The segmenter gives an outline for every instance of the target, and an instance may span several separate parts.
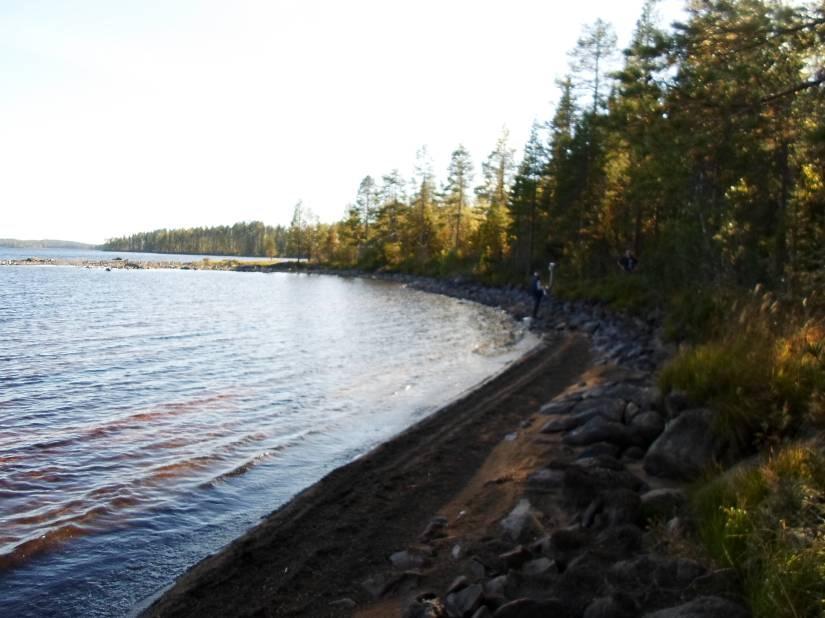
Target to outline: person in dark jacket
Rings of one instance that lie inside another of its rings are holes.
[[[629,248],[623,256],[619,258],[618,263],[621,269],[628,273],[634,272],[638,264],[638,260]]]
[[[533,275],[532,281],[530,287],[530,293],[534,300],[534,306],[532,315],[533,319],[537,317],[541,301],[545,295],[545,291],[538,272],[537,270]]]
[[[532,317],[536,319],[542,299],[548,294],[548,291],[552,285],[554,272],[555,263],[549,263],[549,272],[550,276],[547,288],[543,286],[538,270],[534,272],[530,288],[530,293],[534,300],[534,305]]]

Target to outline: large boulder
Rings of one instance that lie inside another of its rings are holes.
[[[661,393],[657,387],[647,386],[639,386],[625,382],[617,384],[607,391],[607,395],[625,400],[629,402],[633,402],[643,410],[649,409],[658,406],[661,399]]]
[[[593,418],[580,426],[564,435],[563,443],[573,446],[585,446],[601,442],[606,442],[622,446],[628,446],[634,444],[638,439],[634,432],[621,423],[598,416]]]
[[[583,400],[577,403],[567,412],[547,422],[541,429],[541,433],[551,433],[572,430],[585,424],[593,418],[600,417],[613,421],[622,421],[626,404],[623,400],[614,398],[595,398]]]
[[[540,411],[541,414],[549,415],[554,414],[565,414],[571,410],[576,404],[579,401],[578,398],[573,398],[550,402],[541,406]]]
[[[607,577],[611,584],[622,589],[636,592],[644,590],[647,596],[652,598],[654,593],[683,590],[693,583],[697,578],[705,574],[706,570],[700,563],[687,559],[645,554],[633,559],[618,562],[611,566],[607,573]]]
[[[587,418],[591,418],[595,416],[599,416],[616,421],[621,421],[626,405],[626,401],[622,399],[614,397],[595,397],[584,399],[576,404],[572,409],[570,414]]]
[[[712,426],[713,414],[711,410],[702,408],[684,411],[676,418],[667,423],[663,432],[650,447],[644,461],[644,470],[654,476],[684,480],[691,480],[700,476],[704,471],[722,456],[724,442],[714,434]]]
[[[650,444],[661,434],[665,427],[664,421],[657,411],[648,410],[635,415],[630,423],[631,430],[634,430],[639,437],[641,442],[645,444]]]
[[[687,496],[684,490],[677,488],[660,488],[644,493],[641,497],[641,501],[642,513],[645,521],[666,521],[679,514],[685,507],[687,503]]]
[[[515,542],[522,542],[534,539],[544,535],[544,531],[533,510],[528,499],[521,499],[514,509],[500,523],[505,535]]]
[[[644,482],[627,470],[615,470],[599,467],[588,467],[576,465],[571,465],[565,471],[563,482],[563,489],[566,500],[575,507],[582,508],[586,507],[603,492],[610,490],[622,488],[638,491],[644,487]]]
[[[448,594],[445,600],[445,607],[447,614],[450,618],[461,618],[470,615],[480,607],[484,597],[484,592],[482,584],[475,584],[454,592]]]

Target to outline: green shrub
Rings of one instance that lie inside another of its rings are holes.
[[[734,303],[727,319],[719,322],[719,336],[706,342],[684,350],[665,367],[660,375],[660,385],[665,392],[675,388],[685,390],[693,400],[708,403],[716,412],[716,429],[725,437],[745,447],[774,442],[803,423],[821,417],[825,390],[825,330],[821,323],[808,320],[800,324],[801,318],[783,309],[770,294],[756,293],[746,300]]]
[[[618,273],[604,278],[594,279],[570,280],[561,275],[556,289],[559,296],[569,300],[594,300],[604,303],[612,309],[634,315],[641,315],[661,305],[661,299],[654,285],[644,276],[637,274]]]
[[[712,288],[698,288],[675,292],[668,300],[664,325],[664,334],[666,339],[673,341],[687,341],[693,343],[699,343],[720,335],[724,321],[725,316],[729,313],[732,302],[731,294],[721,289]]]
[[[736,568],[742,576],[745,590],[755,617],[812,617],[825,615],[825,457],[818,448],[809,446],[787,445],[757,467],[730,472],[703,485],[693,491],[692,500],[700,537],[709,553],[722,565]]]

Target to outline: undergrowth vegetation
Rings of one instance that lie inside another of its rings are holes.
[[[694,492],[693,500],[700,536],[707,550],[720,565],[736,568],[742,576],[746,595],[756,618],[779,617],[797,618],[825,616],[825,458],[821,445],[786,445],[771,455],[759,466],[737,469],[706,483]]]
[[[736,568],[743,578],[746,594],[755,617],[804,617],[825,616],[825,456],[822,441],[809,440],[804,446],[792,441],[815,434],[825,417],[825,322],[811,308],[811,297],[791,305],[758,286],[750,293],[736,297],[730,292],[710,298],[697,293],[692,304],[676,302],[669,316],[673,329],[695,345],[684,347],[659,375],[664,393],[676,388],[685,391],[690,399],[712,408],[717,416],[715,430],[742,452],[759,452],[762,464],[749,467],[742,466],[696,486],[693,493],[694,512],[702,543],[711,556],[722,565]]]
[[[661,305],[661,298],[654,285],[644,276],[637,274],[630,275],[622,273],[596,279],[560,279],[557,288],[557,294],[561,297],[568,300],[587,300],[600,302],[615,310],[632,315],[641,315]]]
[[[741,449],[770,445],[803,425],[822,420],[825,389],[825,323],[812,317],[804,307],[785,306],[769,292],[764,292],[758,287],[751,293],[732,302],[726,318],[720,318],[722,312],[716,308],[709,335],[704,342],[684,350],[663,369],[659,382],[665,392],[675,388],[686,391],[691,400],[709,404],[716,411],[716,430]]]

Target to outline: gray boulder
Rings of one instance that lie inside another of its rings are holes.
[[[548,421],[541,429],[541,433],[551,433],[572,430],[585,424],[593,418],[600,417],[613,421],[621,421],[623,416],[626,405],[623,400],[612,398],[596,398],[592,399],[586,399],[576,403],[568,413]]]
[[[655,521],[657,520],[666,521],[679,514],[684,508],[687,502],[687,495],[682,489],[674,488],[663,488],[649,491],[645,493],[641,496],[641,501],[642,515],[646,521]]]
[[[559,488],[563,485],[564,473],[564,469],[552,468],[541,468],[528,477],[528,484],[532,487],[538,489],[543,489],[547,490]]]
[[[594,417],[581,426],[564,435],[563,443],[573,446],[585,446],[601,442],[607,442],[622,446],[629,446],[637,440],[633,432],[621,423],[600,417]]]
[[[396,552],[389,557],[389,560],[396,569],[403,570],[417,569],[426,565],[428,561],[425,556],[405,550],[403,551]]]
[[[643,541],[643,534],[640,528],[631,524],[624,524],[606,528],[594,539],[594,547],[597,547],[602,556],[609,556],[612,561],[623,559],[631,556],[641,550]]]
[[[546,557],[541,557],[527,562],[522,566],[521,571],[524,575],[532,576],[535,575],[540,575],[551,571],[555,572],[556,565],[553,561]]]
[[[617,526],[625,524],[636,524],[640,523],[641,517],[641,500],[637,492],[627,489],[616,489],[607,491],[603,495],[603,512],[608,526]]]
[[[579,400],[577,397],[572,399],[567,399],[559,401],[553,401],[541,406],[540,413],[545,415],[556,414],[564,414],[568,412],[577,404]]]
[[[644,487],[644,483],[637,477],[627,470],[616,471],[605,468],[587,467],[572,465],[566,469],[563,484],[565,498],[573,505],[582,508],[590,504],[601,492],[622,488],[638,491]]]
[[[514,509],[500,523],[507,537],[516,542],[521,542],[531,540],[544,535],[544,531],[540,523],[533,512],[529,500],[525,499],[521,499]]]
[[[684,411],[690,408],[692,403],[687,393],[687,392],[678,389],[674,389],[664,397],[664,407],[668,418],[673,419],[679,416]]]
[[[684,480],[692,480],[698,477],[710,466],[720,458],[723,452],[723,443],[713,432],[712,426],[713,412],[708,409],[695,409],[682,412],[678,417],[667,423],[663,432],[650,447],[644,461],[644,470],[654,476]]]
[[[505,598],[511,595],[515,587],[512,575],[508,574],[500,575],[494,578],[489,579],[484,585],[484,591],[486,596],[501,597]]]
[[[617,457],[621,451],[621,447],[605,442],[601,442],[589,445],[585,448],[577,455],[577,459],[581,459],[590,458],[598,456],[606,456]]]
[[[609,390],[607,394],[610,396],[620,398],[630,402],[634,402],[639,408],[643,410],[657,407],[661,398],[661,393],[657,387],[647,386],[639,386],[625,382],[616,385]]]
[[[576,404],[572,409],[570,414],[590,418],[597,416],[616,421],[621,421],[623,417],[626,401],[622,399],[614,397],[603,397],[586,398]]]
[[[626,469],[624,464],[613,456],[609,455],[595,455],[597,456],[581,457],[576,460],[576,465],[587,468],[603,468],[611,470],[620,471]]]
[[[483,602],[484,592],[482,585],[478,584],[474,584],[453,593],[448,594],[445,600],[445,608],[448,616],[452,618],[462,618],[475,612]]]
[[[634,430],[644,444],[650,444],[661,434],[665,427],[664,421],[658,412],[650,410],[637,414],[630,423],[631,430]]]
[[[686,588],[697,578],[705,574],[706,570],[703,566],[693,560],[652,555],[642,555],[636,558],[619,562],[611,566],[607,573],[608,580],[613,584],[626,590],[644,590],[651,588],[657,591],[678,590]]]

